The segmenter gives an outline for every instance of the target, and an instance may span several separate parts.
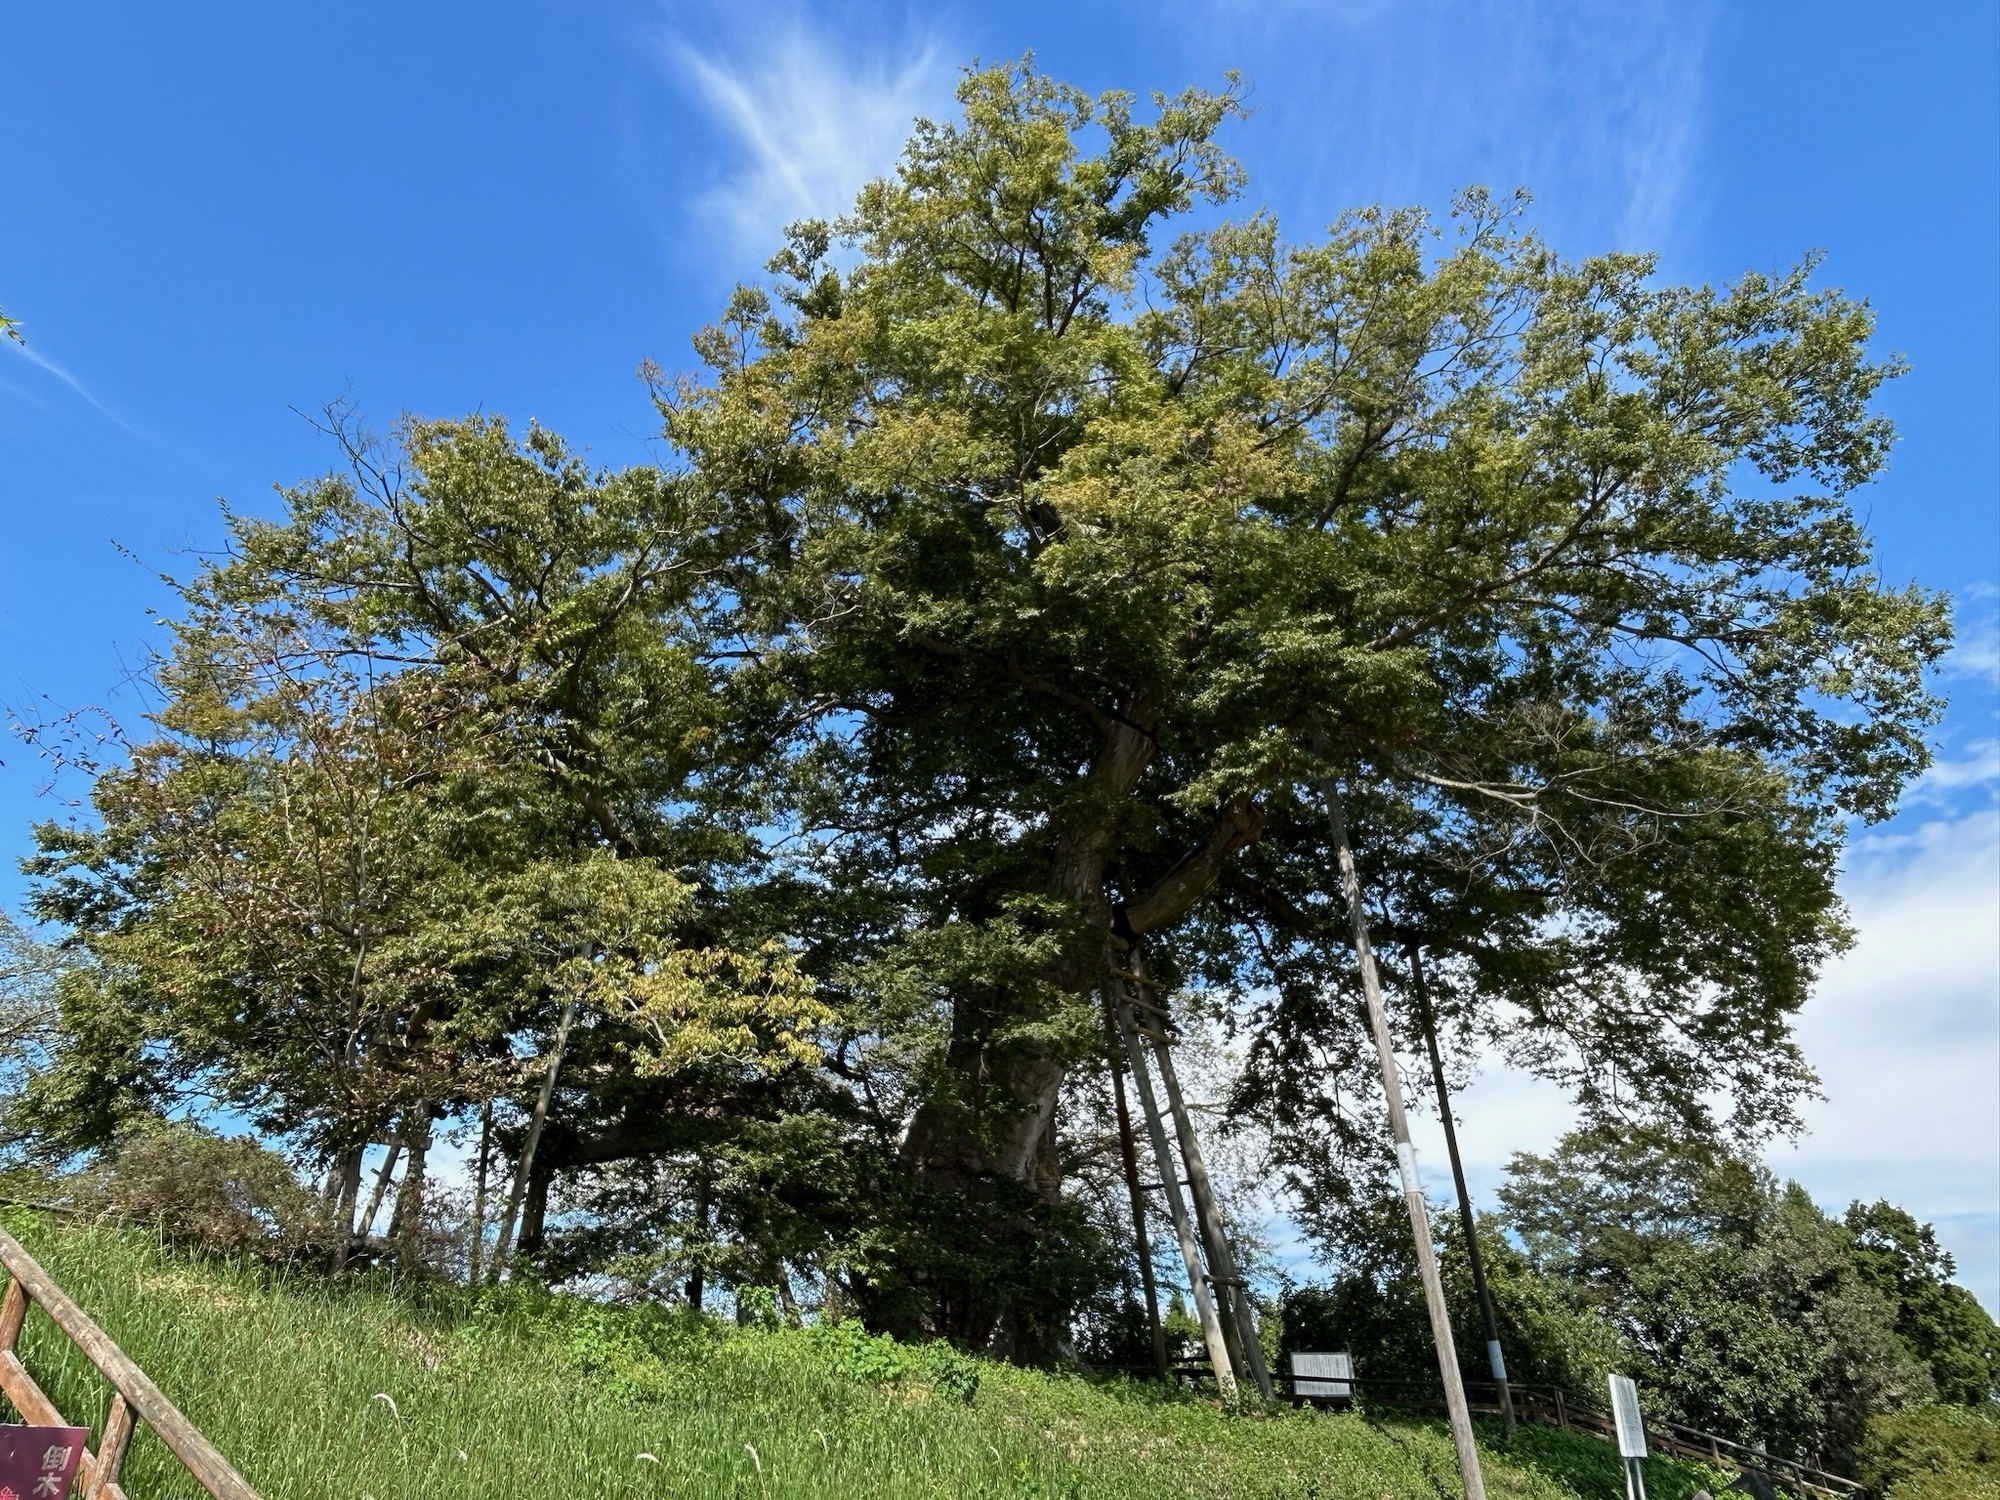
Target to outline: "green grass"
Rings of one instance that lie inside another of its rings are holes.
[[[1434,1500],[1459,1494],[1449,1444],[1439,1424],[1304,1412],[1227,1413],[1197,1398],[1032,1372],[858,1336],[852,1328],[720,1330],[685,1317],[626,1313],[530,1292],[483,1298],[433,1291],[410,1296],[367,1284],[346,1287],[165,1252],[145,1233],[74,1228],[18,1210],[3,1222],[269,1500],[455,1500],[459,1497],[1052,1497],[1231,1500]],[[1481,1435],[1493,1500],[1610,1500],[1624,1491],[1608,1447],[1583,1436],[1532,1431],[1503,1454],[1491,1432]],[[32,1313],[22,1347],[28,1366],[69,1419],[100,1424],[109,1393],[41,1314]],[[136,1500],[198,1495],[176,1463],[146,1434],[125,1469]],[[1657,1463],[1647,1477],[1654,1500],[1682,1500],[1716,1478],[1692,1466]]]

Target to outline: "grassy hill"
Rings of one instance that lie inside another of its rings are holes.
[[[1228,1414],[1199,1399],[1016,1369],[831,1328],[721,1328],[658,1311],[610,1309],[526,1290],[487,1295],[326,1283],[166,1252],[146,1233],[78,1228],[16,1209],[3,1222],[270,1500],[450,1500],[460,1497],[1074,1497],[1227,1500],[1434,1500],[1459,1494],[1448,1441],[1439,1424],[1316,1413]],[[1482,1433],[1494,1500],[1609,1500],[1624,1493],[1609,1447],[1590,1438],[1529,1430],[1503,1451],[1494,1432]],[[28,1365],[70,1419],[101,1423],[109,1393],[38,1312],[22,1341]],[[141,1437],[125,1473],[134,1500],[165,1500],[199,1493],[150,1437]],[[1716,1478],[1692,1466],[1655,1462],[1647,1477],[1654,1500],[1682,1500]]]

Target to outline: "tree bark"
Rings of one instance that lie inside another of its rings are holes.
[[[1049,1174],[1038,1170],[1038,1156],[1046,1147],[1066,1069],[1064,1060],[1042,1043],[986,1044],[981,1033],[991,1028],[969,1001],[954,1007],[954,1033],[947,1060],[951,1074],[983,1085],[975,1102],[960,1098],[929,1099],[919,1109],[905,1140],[904,1157],[921,1180],[943,1186],[982,1172],[995,1172],[1026,1183]],[[1118,816],[1150,761],[1154,747],[1151,730],[1139,722],[1119,720],[1107,732],[1082,789],[1084,798],[1097,804],[1093,812],[1058,836],[1052,860],[1050,889],[1077,909],[1087,924],[1109,934],[1117,916],[1106,879],[1117,848]],[[1211,891],[1233,854],[1259,838],[1265,820],[1252,798],[1239,795],[1221,810],[1205,837],[1152,886],[1126,904],[1121,925],[1135,936],[1173,923]],[[1043,977],[1054,986],[1077,995],[1093,993],[1104,980],[1097,954],[1067,957]],[[998,1128],[995,1147],[982,1151],[975,1145],[976,1115],[986,1115]]]
[[[405,1128],[409,1137],[407,1165],[388,1232],[391,1240],[395,1242],[399,1268],[407,1274],[417,1270],[420,1259],[419,1242],[421,1237],[423,1196],[425,1191],[427,1156],[431,1142],[432,1128],[429,1104],[419,1106],[413,1126]]]
[[[961,996],[954,1003],[946,1072],[949,1083],[918,1106],[903,1140],[904,1167],[926,1188],[977,1196],[991,1192],[995,1177],[1025,1185],[1049,1201],[1061,1192],[1055,1113],[1069,1062],[1053,1045],[1037,1040],[990,1041],[993,1031],[1038,1017],[1006,996]],[[1155,751],[1151,714],[1142,707],[1104,722],[1096,755],[1075,792],[1079,811],[1054,835],[1047,888],[1109,941],[1115,927],[1134,934],[1175,922],[1213,887],[1234,852],[1255,840],[1262,828],[1262,815],[1248,796],[1236,798],[1220,811],[1207,833],[1165,875],[1118,912],[1108,885],[1112,860],[1120,853],[1123,815]],[[1074,996],[1087,996],[1104,984],[1104,945],[1079,943],[1040,976],[1045,984]],[[1031,1361],[1039,1352],[1028,1330],[1002,1331],[997,1349]],[[992,1338],[990,1324],[929,1328],[981,1347]],[[958,1300],[962,1315],[978,1320],[991,1297],[988,1288],[969,1286]],[[1015,1226],[997,1221],[984,1232],[967,1225],[967,1233],[1008,1233]]]
[[[1008,1024],[1030,1016],[988,1013],[995,1008],[965,997],[955,1003],[946,1072],[959,1086],[942,1090],[919,1105],[903,1143],[903,1160],[920,1183],[943,1190],[965,1190],[990,1173],[1022,1183],[1059,1181],[1058,1173],[1037,1170],[1037,1155],[1047,1149],[1066,1063],[1044,1042],[1018,1040],[996,1045],[986,1040],[995,1019]],[[1114,912],[1105,879],[1116,828],[1115,811],[1135,787],[1155,751],[1152,733],[1138,714],[1107,723],[1092,764],[1077,792],[1090,809],[1057,833],[1051,860],[1050,890],[1073,905],[1089,925],[1109,930]],[[1094,965],[1069,958],[1046,978],[1071,993],[1088,993],[1100,981]]]
[[[516,1246],[517,1252],[526,1255],[539,1252],[545,1244],[548,1197],[552,1186],[554,1170],[542,1162],[534,1167],[525,1199]]]
[[[711,1228],[712,1196],[712,1172],[706,1157],[700,1159],[694,1183],[694,1196],[696,1235],[685,1292],[690,1308],[698,1313],[702,1310],[705,1297],[705,1281],[704,1270]]]
[[[335,1241],[331,1259],[331,1273],[337,1275],[343,1272],[351,1253],[354,1233],[354,1218],[366,1146],[365,1141],[346,1149],[338,1163],[338,1184],[331,1221]]]

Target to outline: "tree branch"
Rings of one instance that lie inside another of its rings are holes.
[[[1201,845],[1190,851],[1138,899],[1125,905],[1125,918],[1134,934],[1141,934],[1173,922],[1202,898],[1215,884],[1231,854],[1257,840],[1264,827],[1264,813],[1246,793],[1231,799]]]

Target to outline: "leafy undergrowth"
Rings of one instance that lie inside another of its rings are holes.
[[[1147,1387],[1020,1371],[937,1347],[908,1347],[839,1327],[724,1329],[680,1314],[604,1307],[521,1288],[486,1295],[344,1286],[165,1252],[146,1234],[75,1228],[14,1210],[3,1221],[269,1500],[430,1500],[532,1494],[572,1497],[1097,1497],[1304,1500],[1436,1500],[1459,1493],[1448,1440],[1438,1424],[1287,1411],[1243,1415]],[[1526,1431],[1505,1456],[1486,1433],[1488,1492],[1498,1500],[1586,1500],[1623,1495],[1615,1458],[1592,1438]],[[70,1419],[101,1423],[109,1393],[38,1313],[23,1338],[26,1363]],[[199,1491],[150,1435],[142,1435],[126,1468],[128,1492],[152,1500],[194,1500]],[[1679,1500],[1714,1478],[1690,1466],[1654,1464],[1648,1494]]]
[[[2000,1500],[2000,1417],[1992,1411],[1931,1404],[1873,1418],[1861,1454],[1861,1476],[1872,1492],[1892,1500]]]

